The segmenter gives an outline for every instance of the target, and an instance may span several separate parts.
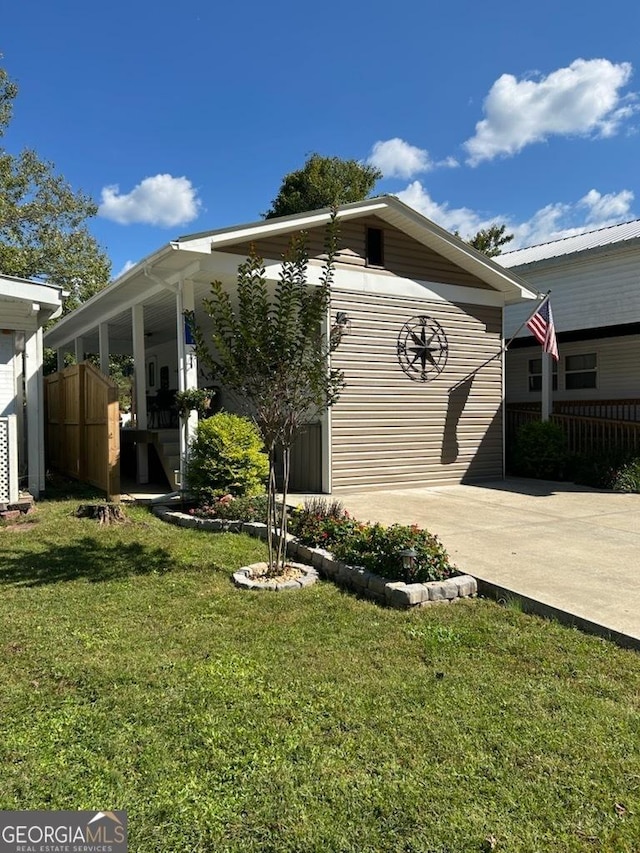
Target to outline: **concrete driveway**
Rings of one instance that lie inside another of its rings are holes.
[[[361,520],[408,524],[415,523],[438,535],[458,568],[478,579],[480,588],[502,597],[512,591],[521,598],[526,609],[553,615],[640,648],[640,494],[602,492],[570,484],[516,478],[480,484],[379,492],[348,492],[335,495],[354,516]]]

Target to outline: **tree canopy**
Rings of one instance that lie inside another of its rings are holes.
[[[506,224],[499,225],[493,225],[486,229],[479,230],[475,236],[468,241],[471,246],[489,257],[494,257],[501,254],[503,246],[515,238],[513,234],[505,234]]]
[[[270,208],[263,216],[268,219],[363,200],[371,193],[377,181],[382,177],[382,173],[375,167],[360,163],[355,160],[344,160],[338,157],[326,157],[314,152],[307,160],[302,168],[285,176],[279,191]]]
[[[65,313],[71,310],[109,282],[111,266],[109,258],[86,227],[86,221],[97,213],[97,206],[88,195],[73,190],[62,175],[56,174],[53,164],[41,159],[34,150],[26,149],[15,156],[0,145],[0,272],[17,277],[46,279],[70,292],[65,304]],[[18,93],[18,87],[9,77],[5,69],[0,68],[0,138],[4,137],[13,115],[13,103]]]

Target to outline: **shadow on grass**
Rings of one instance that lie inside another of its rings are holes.
[[[105,501],[105,492],[98,489],[90,484],[72,479],[56,472],[51,472],[47,477],[44,494],[42,496],[42,500],[55,502],[59,501],[76,500],[82,500],[87,501],[92,500],[100,502]]]
[[[140,543],[117,543],[109,545],[92,537],[86,537],[70,545],[54,546],[39,552],[4,554],[0,568],[0,584],[32,587],[68,581],[84,580],[91,583],[115,580],[132,576],[166,573],[172,566],[172,556],[166,549],[148,547]]]

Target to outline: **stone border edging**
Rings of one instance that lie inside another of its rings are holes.
[[[253,573],[254,565],[244,567],[233,573],[232,578],[236,586],[246,589],[268,590],[279,591],[289,589],[299,589],[314,584],[318,579],[318,573],[315,568],[299,563],[292,563],[290,564],[300,571],[303,576],[299,578],[281,582],[271,581],[261,581],[253,579]],[[254,564],[266,566],[268,564],[265,563],[261,564]]]
[[[334,559],[329,551],[300,544],[292,535],[287,534],[287,555],[312,566],[315,572],[342,586],[378,603],[402,609],[452,602],[461,598],[475,597],[477,593],[477,580],[469,575],[458,575],[443,581],[433,581],[422,583],[407,583],[400,581],[391,581],[360,568],[350,566]],[[242,532],[266,541],[267,535],[267,525],[259,522],[224,521],[219,519],[204,519],[162,506],[154,506],[151,511],[162,520],[187,528],[193,528],[219,532]],[[234,574],[234,583],[236,575],[249,571],[249,567],[244,567]],[[243,587],[248,587],[247,575],[243,574]],[[263,585],[255,584],[255,588],[267,588]],[[302,585],[298,582],[294,582],[297,589]],[[282,589],[291,587],[281,584]]]

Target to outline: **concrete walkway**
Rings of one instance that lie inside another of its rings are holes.
[[[356,518],[385,523],[415,523],[438,535],[458,568],[478,579],[480,588],[501,598],[511,592],[521,598],[526,609],[558,617],[640,649],[640,494],[602,492],[570,484],[516,478],[474,486],[468,485],[380,492],[341,493],[336,496]]]

